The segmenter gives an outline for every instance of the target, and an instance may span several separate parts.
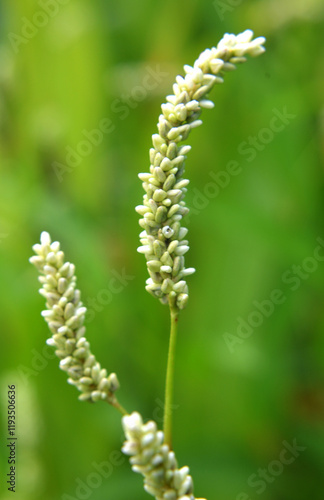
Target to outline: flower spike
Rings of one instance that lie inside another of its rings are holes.
[[[210,109],[215,105],[206,97],[214,85],[223,82],[223,74],[236,68],[235,64],[247,61],[245,55],[256,56],[263,53],[265,49],[262,45],[265,41],[265,37],[259,37],[252,41],[253,31],[247,30],[238,35],[226,34],[216,47],[204,51],[195,62],[193,66],[184,65],[185,77],[177,76],[172,95],[167,96],[166,103],[161,106],[162,112],[159,117],[158,132],[152,136],[153,146],[150,150],[150,173],[139,173],[145,192],[142,205],[137,206],[136,211],[143,217],[138,221],[143,230],[140,234],[141,245],[137,250],[145,256],[150,277],[146,282],[146,290],[165,304],[169,302],[172,307],[183,309],[188,302],[188,289],[186,277],[194,273],[195,269],[185,267],[185,255],[190,248],[186,237],[188,230],[182,226],[182,219],[189,211],[185,204],[184,198],[189,181],[183,177],[186,157],[191,148],[189,145],[179,145],[188,138],[190,131],[201,125],[200,115],[203,108]]]
[[[174,452],[170,450],[168,445],[164,443],[164,437],[163,432],[158,430],[155,421],[150,421],[144,424],[141,416],[137,411],[131,414],[123,417],[122,421],[125,434],[127,439],[124,443],[122,450],[125,454],[130,456],[130,461],[133,471],[144,475],[144,489],[158,500],[205,500],[203,499],[196,499],[193,493],[193,483],[192,478],[189,474],[189,469],[186,465],[179,470],[178,465]]]
[[[78,399],[94,401],[107,400],[111,405],[115,403],[115,391],[120,387],[116,374],[112,372],[108,377],[106,370],[101,368],[100,364],[90,350],[90,345],[85,336],[85,329],[84,322],[86,309],[82,304],[80,291],[76,288],[75,266],[68,262],[64,262],[64,254],[60,249],[60,242],[51,242],[50,235],[45,231],[41,235],[41,242],[32,247],[36,254],[28,260],[37,268],[40,273],[39,280],[42,285],[40,292],[46,299],[46,309],[41,313],[53,335],[47,340],[47,344],[56,348],[55,352],[60,360],[60,368],[69,374],[68,382],[78,388],[81,393]]]

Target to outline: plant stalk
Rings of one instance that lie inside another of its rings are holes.
[[[171,324],[168,356],[166,376],[165,401],[164,408],[164,442],[169,445],[170,449],[172,449],[172,413],[174,381],[175,353],[177,332],[179,310],[177,307],[170,305],[170,320]]]
[[[130,415],[129,414],[125,408],[119,403],[116,397],[113,397],[115,398],[111,401],[108,401],[111,405],[117,409],[123,416],[128,415]]]

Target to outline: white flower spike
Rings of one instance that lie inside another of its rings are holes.
[[[133,471],[144,475],[144,489],[158,500],[205,500],[203,499],[196,499],[193,493],[193,483],[192,478],[189,474],[189,468],[186,466],[179,469],[178,465],[174,452],[170,450],[168,445],[164,443],[164,436],[163,432],[158,430],[155,421],[150,421],[144,424],[141,416],[137,411],[131,414],[123,417],[122,421],[125,434],[127,439],[124,444],[122,450],[125,454],[130,456],[130,461]]]
[[[42,285],[40,292],[46,299],[46,309],[42,314],[53,336],[47,340],[47,344],[56,348],[56,354],[60,360],[60,368],[68,373],[69,377],[68,382],[78,388],[81,393],[78,399],[92,401],[105,400],[114,404],[114,393],[119,387],[116,373],[111,373],[108,377],[106,370],[101,368],[100,364],[90,350],[90,345],[85,336],[85,328],[84,323],[86,308],[82,306],[80,290],[76,289],[75,265],[64,261],[64,254],[60,249],[59,242],[52,242],[49,233],[42,232],[39,244],[32,246],[36,254],[28,260],[37,268],[40,273],[39,280]]]
[[[183,309],[188,302],[188,288],[186,282],[180,292],[175,285],[183,278],[194,272],[194,268],[185,269],[185,254],[189,249],[188,241],[184,240],[187,229],[181,226],[182,219],[189,211],[185,205],[184,198],[189,180],[183,178],[186,155],[190,150],[190,146],[179,144],[186,140],[191,130],[201,125],[202,121],[198,119],[203,108],[210,109],[215,105],[206,96],[215,84],[223,83],[223,74],[236,68],[235,64],[247,61],[245,55],[256,56],[265,52],[263,45],[265,38],[259,37],[252,41],[253,31],[247,30],[238,35],[226,34],[216,47],[204,51],[195,62],[193,66],[184,65],[185,77],[177,76],[173,88],[174,94],[166,97],[167,103],[162,104],[158,125],[158,133],[152,136],[153,148],[150,149],[150,172],[139,174],[145,193],[142,205],[137,206],[136,210],[141,216],[139,223],[144,230],[140,235],[141,246],[137,250],[145,255],[150,278],[147,282],[146,290],[165,304],[169,302],[172,307]]]

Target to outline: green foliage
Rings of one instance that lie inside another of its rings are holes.
[[[0,262],[2,319],[1,400],[4,411],[6,383],[18,384],[19,482],[21,500],[77,498],[76,487],[90,478],[103,460],[111,474],[90,490],[92,500],[144,498],[141,478],[130,474],[127,462],[109,454],[120,449],[122,437],[119,415],[106,405],[87,405],[77,400],[75,388],[69,387],[49,349],[44,349],[47,330],[39,313],[44,299],[36,293],[35,272],[28,263],[32,245],[42,230],[48,230],[54,239],[60,240],[69,259],[75,263],[85,304],[93,313],[87,327],[88,339],[101,364],[118,373],[126,408],[137,409],[147,418],[162,419],[165,363],[168,345],[168,319],[165,308],[143,291],[147,272],[136,250],[138,242],[138,218],[133,208],[140,200],[143,192],[136,173],[148,167],[148,150],[162,102],[184,62],[192,63],[200,51],[218,41],[225,31],[238,33],[247,27],[268,38],[266,55],[239,68],[240,75],[227,75],[226,85],[214,89],[215,111],[204,114],[204,126],[191,135],[192,150],[187,161],[190,249],[186,262],[197,270],[190,283],[190,306],[181,316],[177,350],[174,424],[175,448],[179,462],[189,464],[197,493],[209,499],[238,500],[241,492],[254,499],[258,488],[248,485],[248,478],[278,460],[285,440],[307,448],[277,476],[271,476],[260,498],[264,500],[322,500],[323,445],[323,291],[324,253],[322,145],[323,73],[323,7],[320,1],[305,2],[305,8],[290,0],[283,5],[276,0],[229,2],[222,19],[213,2],[89,2],[73,0],[60,4],[58,13],[15,53],[7,33],[20,34],[25,18],[30,21],[42,8],[41,3],[19,0],[1,2],[0,68],[1,106]],[[92,149],[81,143],[93,129],[100,129]],[[223,336],[227,333],[239,338],[231,351]],[[1,471],[6,471],[7,452],[1,444]],[[266,314],[255,314],[266,300]],[[238,336],[239,323],[247,338]],[[6,429],[4,416],[0,427]]]

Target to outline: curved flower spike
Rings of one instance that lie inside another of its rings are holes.
[[[141,416],[137,411],[131,414],[123,417],[122,421],[127,440],[124,444],[122,450],[125,454],[131,456],[130,461],[133,471],[144,475],[144,489],[158,500],[205,500],[203,499],[195,499],[193,492],[193,485],[192,478],[189,474],[189,468],[186,466],[179,469],[174,452],[170,450],[168,445],[163,443],[164,436],[162,431],[157,430],[157,426],[154,421],[150,421],[144,424]]]
[[[203,108],[210,109],[215,105],[206,97],[214,85],[223,82],[222,76],[228,71],[235,69],[235,64],[247,61],[245,55],[256,56],[263,53],[265,38],[261,37],[252,40],[254,34],[250,29],[238,35],[226,34],[216,47],[204,51],[195,62],[193,66],[184,65],[185,77],[177,76],[172,95],[166,97],[167,102],[161,106],[162,112],[159,117],[158,132],[152,136],[153,148],[150,149],[150,173],[139,173],[139,177],[143,182],[143,187],[146,193],[143,199],[143,205],[136,206],[136,211],[143,217],[138,221],[143,230],[140,234],[141,245],[137,250],[145,256],[150,277],[146,283],[146,290],[165,304],[169,302],[172,307],[183,309],[188,302],[188,287],[185,278],[195,272],[195,268],[185,268],[185,255],[189,248],[186,238],[188,230],[181,225],[182,219],[189,211],[185,205],[184,198],[189,180],[183,178],[186,156],[192,147],[179,144],[186,140],[191,130],[201,125],[200,115]]]
[[[37,268],[40,273],[39,280],[42,285],[40,292],[46,299],[46,305],[47,309],[43,311],[42,315],[48,324],[52,337],[47,340],[47,344],[56,348],[55,352],[60,360],[60,368],[68,373],[69,377],[68,382],[78,388],[81,393],[78,399],[94,401],[106,400],[110,403],[115,404],[114,393],[119,387],[116,373],[111,373],[108,377],[106,370],[101,368],[100,364],[90,350],[90,344],[86,339],[84,321],[86,309],[80,300],[80,291],[76,288],[75,266],[68,262],[64,262],[64,254],[60,249],[60,242],[51,242],[50,235],[44,231],[41,235],[41,242],[32,247],[36,254],[28,260]]]

